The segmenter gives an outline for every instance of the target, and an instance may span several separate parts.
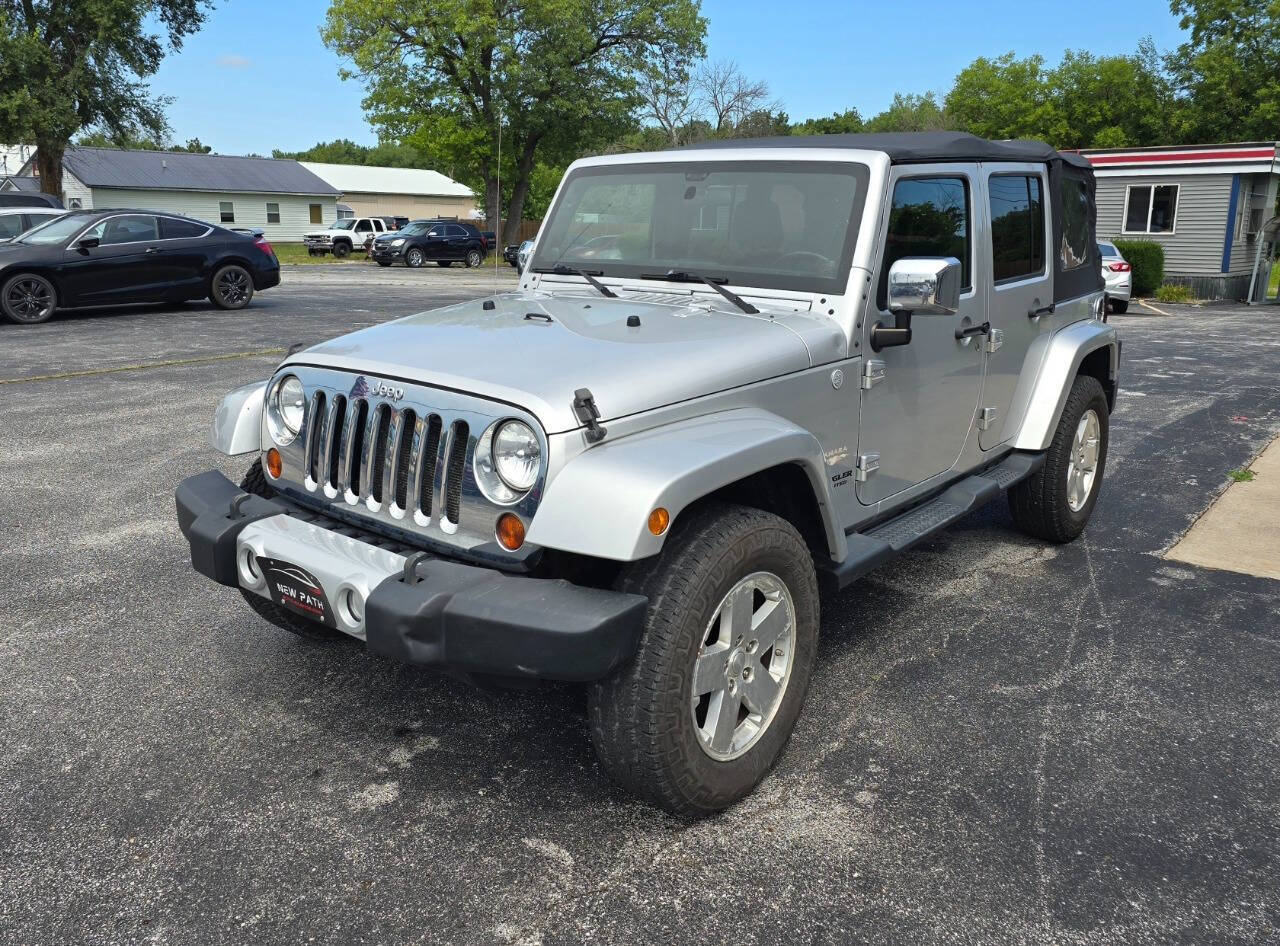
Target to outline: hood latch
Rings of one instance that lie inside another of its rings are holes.
[[[597,443],[604,439],[607,433],[607,429],[599,424],[600,412],[589,389],[583,388],[576,390],[572,407],[576,417],[586,427],[585,436],[588,443]]]

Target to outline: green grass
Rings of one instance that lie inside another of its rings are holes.
[[[1250,482],[1254,480],[1256,475],[1252,470],[1244,469],[1239,469],[1228,472],[1228,476],[1235,482]]]
[[[304,244],[294,243],[272,243],[278,259],[281,263],[298,264],[337,263],[359,263],[368,262],[363,253],[353,253],[344,259],[337,259],[330,253],[322,255],[310,256]]]
[[[1157,288],[1155,295],[1157,301],[1169,303],[1185,303],[1193,300],[1190,287],[1183,285],[1163,285]]]
[[[1273,264],[1269,286],[1269,290],[1267,294],[1268,298],[1276,296],[1280,293],[1280,260]]]

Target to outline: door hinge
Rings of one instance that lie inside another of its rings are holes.
[[[997,407],[983,407],[978,413],[977,426],[979,430],[987,430],[992,427],[998,412]]]
[[[855,470],[855,478],[857,481],[864,482],[874,473],[879,469],[880,463],[880,455],[877,453],[869,453],[865,454],[860,454],[857,458]]]
[[[864,360],[861,382],[862,389],[869,390],[877,383],[885,379],[886,373],[886,367],[885,362],[875,359]]]
[[[1003,343],[1004,333],[998,329],[992,328],[987,337],[985,348],[988,353],[993,353],[999,350]]]

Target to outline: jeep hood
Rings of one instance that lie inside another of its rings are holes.
[[[673,293],[660,302],[532,292],[502,295],[429,311],[348,334],[292,355],[286,363],[310,364],[448,388],[516,405],[535,414],[549,434],[581,427],[572,407],[576,389],[591,390],[603,421],[797,371],[843,356],[844,338],[835,322],[806,312],[782,311],[748,315],[685,293]],[[639,317],[639,326],[627,326],[630,316]]]

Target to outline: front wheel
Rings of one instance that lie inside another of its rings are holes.
[[[469,268],[475,268],[480,266],[483,261],[483,256],[479,250],[473,249],[466,254],[465,264]]]
[[[412,247],[405,253],[405,262],[408,267],[413,268],[418,268],[424,265],[425,261],[425,255],[421,249],[416,247]]]
[[[1127,310],[1129,306],[1129,300],[1110,299],[1110,305],[1113,312],[1117,314],[1124,314]]]
[[[346,257],[351,253],[352,249],[351,245],[344,241],[340,241],[333,244],[332,251],[334,258],[341,259]]]
[[[248,305],[253,296],[254,290],[252,279],[249,273],[245,268],[235,264],[231,264],[222,267],[216,271],[211,281],[210,299],[217,307],[230,310],[241,309]]]
[[[662,554],[631,566],[619,581],[620,589],[648,596],[649,606],[636,656],[612,677],[594,684],[588,693],[591,740],[606,772],[622,786],[672,812],[686,814],[721,811],[750,793],[782,753],[801,709],[815,657],[819,620],[818,589],[811,553],[793,526],[771,513],[739,506],[712,504],[692,512],[673,529]]]
[[[1076,377],[1063,410],[1044,464],[1036,473],[1009,489],[1008,500],[1015,524],[1026,533],[1053,542],[1068,542],[1079,536],[1091,516],[1101,487],[1109,441],[1109,412],[1105,393],[1097,378],[1082,375]]]
[[[0,310],[9,321],[21,324],[37,324],[48,320],[57,308],[57,295],[55,287],[46,277],[33,273],[21,273],[5,281],[0,289]]]

